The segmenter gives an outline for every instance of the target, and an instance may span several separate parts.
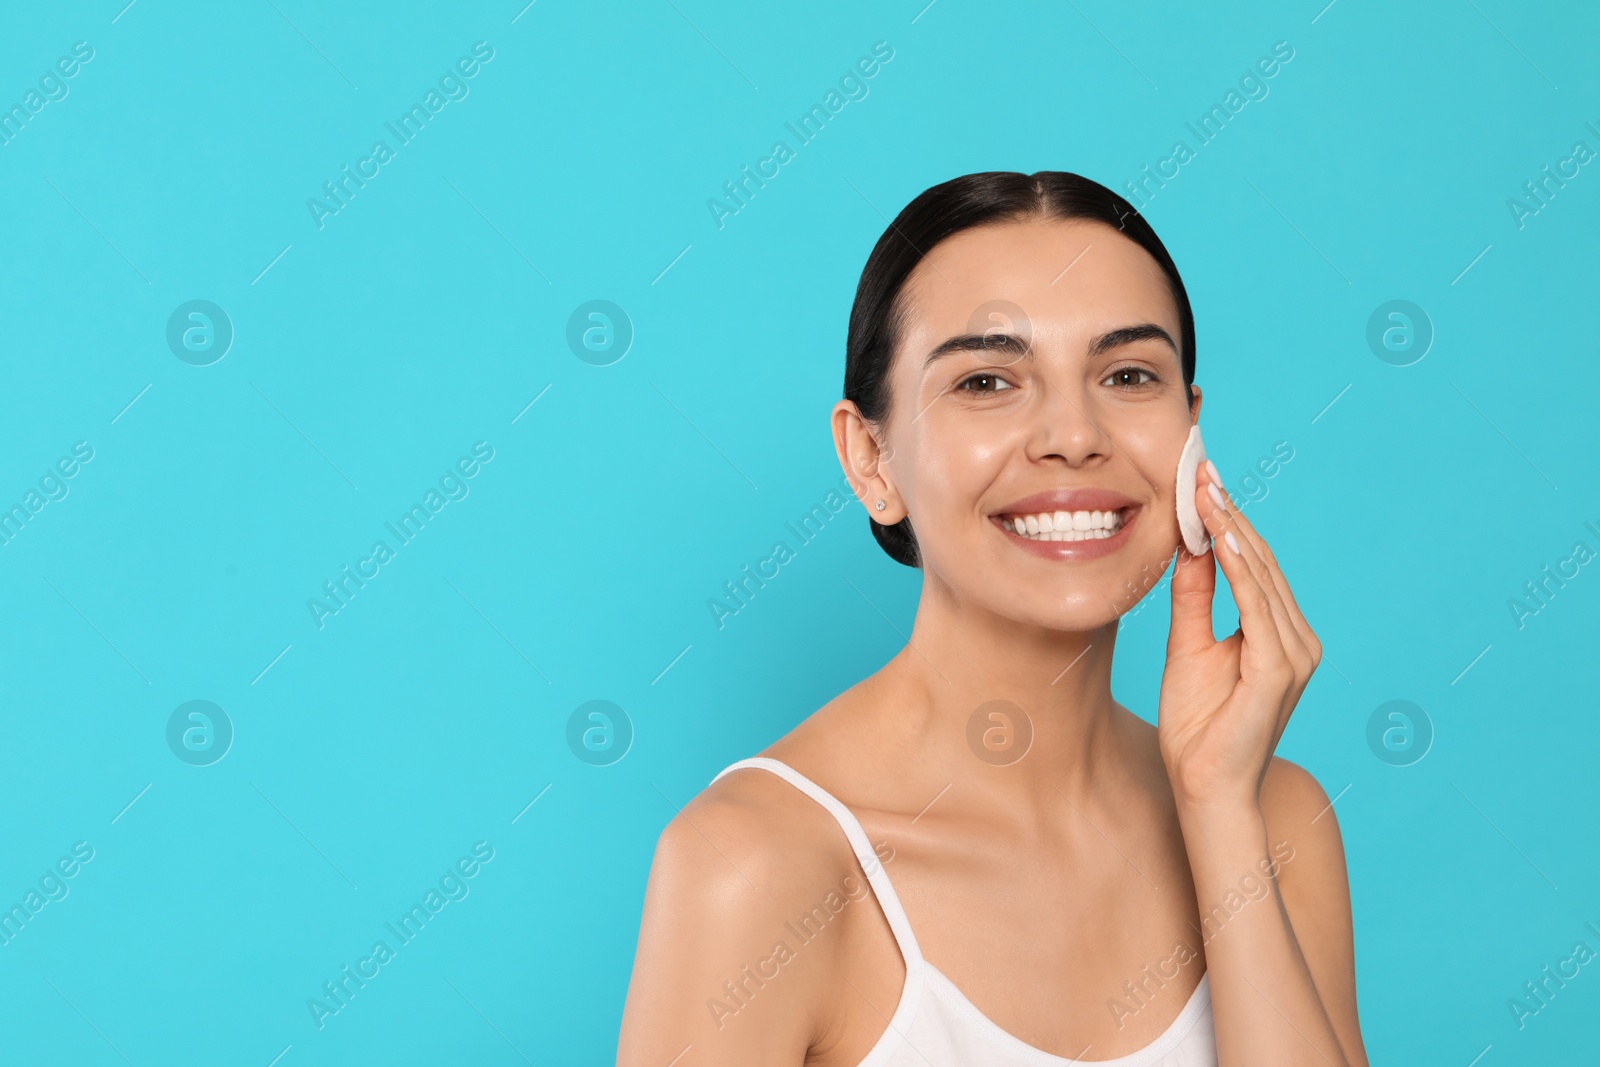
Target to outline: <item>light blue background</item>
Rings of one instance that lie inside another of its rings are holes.
[[[758,750],[893,654],[911,620],[919,578],[878,551],[854,502],[719,631],[706,603],[839,481],[825,417],[841,386],[846,315],[865,256],[890,217],[926,186],[977,169],[1071,169],[1123,191],[1281,39],[1295,55],[1145,209],[1181,268],[1195,308],[1207,448],[1281,559],[1327,654],[1279,749],[1336,794],[1353,887],[1361,1018],[1374,1063],[1537,1065],[1595,1056],[1600,964],[1590,964],[1519,1031],[1506,1003],[1600,924],[1596,799],[1599,570],[1589,564],[1520,629],[1507,603],[1581,541],[1600,550],[1593,307],[1600,171],[1591,163],[1520,229],[1506,203],[1600,124],[1593,6],[1468,2],[1170,5],[910,3],[766,5],[664,0],[619,5],[202,3],[8,5],[0,38],[0,104],[16,103],[80,39],[95,56],[0,152],[1,504],[9,508],[80,439],[95,456],[0,552],[4,756],[0,904],[10,906],[80,839],[96,854],[0,953],[0,1061],[91,1064],[604,1063],[613,1055],[651,849],[664,823],[724,765]],[[478,840],[496,850],[469,888],[319,1031],[305,1005]],[[305,204],[481,39],[495,58],[321,230]],[[322,629],[305,605],[480,440],[495,458]],[[881,40],[894,59],[721,230],[706,205]],[[1153,716],[1165,637],[1165,585],[1123,626],[1115,692]],[[166,747],[167,716],[191,698],[217,702],[237,733],[220,763],[186,766]],[[568,714],[593,698],[624,707],[637,735],[620,763],[588,766],[565,743]],[[223,306],[236,336],[220,363],[191,367],[166,347],[168,315],[194,298]],[[1425,759],[1394,768],[1367,747],[1367,718],[1391,698],[1421,705],[1437,733]],[[568,315],[592,298],[624,307],[636,336],[620,363],[592,367],[565,344]],[[1396,368],[1367,347],[1367,317],[1392,298],[1424,307],[1436,336],[1421,362]],[[1295,456],[1253,495],[1243,479],[1282,440]]]

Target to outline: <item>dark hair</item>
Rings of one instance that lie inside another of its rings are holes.
[[[899,297],[906,279],[930,250],[947,237],[980,225],[1030,218],[1095,221],[1114,227],[1149,253],[1166,274],[1181,324],[1180,351],[1186,393],[1194,381],[1195,351],[1193,315],[1184,285],[1167,250],[1143,217],[1120,195],[1089,179],[1070,172],[1042,171],[1027,175],[1017,172],[990,171],[965,175],[929,188],[907,204],[876,242],[862,271],[848,325],[844,398],[853,401],[867,420],[881,424],[888,412],[888,372],[906,311]],[[868,519],[878,544],[895,560],[912,568],[921,564],[909,517],[889,526]]]

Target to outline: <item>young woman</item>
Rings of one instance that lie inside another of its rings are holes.
[[[1191,307],[1173,261],[1145,220],[1112,191],[1072,173],[968,174],[921,193],[881,236],[865,265],[850,318],[844,397],[831,412],[835,448],[886,552],[923,572],[920,602],[906,648],[756,757],[728,767],[664,829],[655,854],[619,1044],[624,1067],[815,1064],[829,1067],[1309,1065],[1366,1065],[1357,1014],[1351,916],[1341,839],[1329,798],[1307,771],[1272,754],[1322,652],[1266,542],[1226,498],[1215,465],[1203,464],[1190,484],[1175,484],[1180,455],[1200,413]],[[1155,727],[1117,703],[1109,688],[1119,620],[1171,565],[1171,629]],[[1211,627],[1218,564],[1239,607],[1240,629],[1218,642]],[[1212,542],[1195,557],[1180,543],[1177,494],[1189,494]]]

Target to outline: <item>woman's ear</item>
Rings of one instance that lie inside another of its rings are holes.
[[[1190,408],[1191,420],[1191,424],[1198,421],[1202,398],[1202,391],[1199,386],[1191,385],[1190,388],[1193,398]]]
[[[880,441],[872,425],[867,422],[854,401],[840,400],[831,411],[831,425],[834,442],[841,466],[858,498],[874,521],[892,526],[906,516],[887,471],[887,465],[892,456],[892,449]],[[881,510],[877,506],[880,499],[884,505]]]

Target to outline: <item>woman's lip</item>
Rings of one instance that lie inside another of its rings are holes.
[[[1121,525],[1111,537],[1068,541],[1036,540],[1022,536],[1007,528],[997,515],[990,520],[1013,544],[1045,559],[1078,561],[1097,559],[1118,551],[1127,543],[1130,529],[1136,522],[1143,509],[1134,505],[1123,512]]]
[[[1039,493],[1016,501],[993,513],[996,516],[1009,515],[1016,516],[1061,511],[1118,511],[1137,504],[1135,500],[1115,490],[1093,487],[1086,487],[1077,489],[1065,489]]]

